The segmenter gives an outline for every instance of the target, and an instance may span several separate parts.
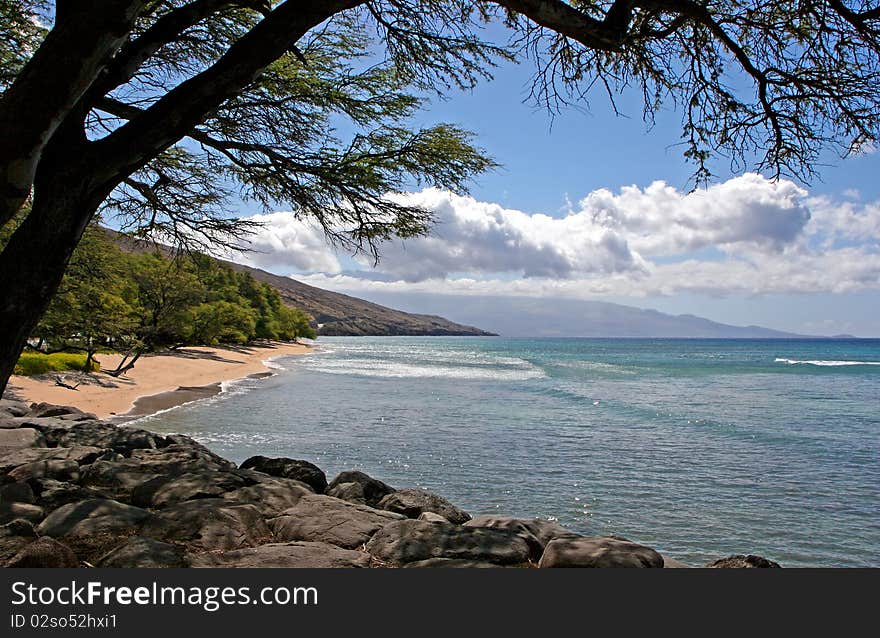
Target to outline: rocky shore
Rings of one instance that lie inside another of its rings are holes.
[[[649,548],[619,537],[583,537],[545,519],[519,519],[495,515],[474,517],[438,495],[416,488],[395,489],[359,471],[344,472],[329,482],[321,469],[307,461],[256,456],[237,466],[184,435],[160,435],[138,428],[108,423],[72,407],[1,400],[0,405],[0,564],[9,567],[638,567],[688,567]],[[735,555],[714,562],[708,567],[779,567],[776,563],[757,556]]]

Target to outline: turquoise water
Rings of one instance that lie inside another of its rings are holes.
[[[731,553],[758,553],[790,566],[880,566],[880,340],[825,341],[749,340],[422,338],[321,338],[316,354],[277,360],[283,368],[274,377],[231,384],[224,395],[148,418],[144,427],[190,434],[236,462],[254,454],[290,456],[314,461],[331,476],[340,470],[359,468],[397,487],[420,486],[436,491],[472,512],[548,517],[585,534],[619,534],[697,565]]]

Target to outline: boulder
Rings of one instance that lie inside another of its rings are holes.
[[[456,524],[462,524],[471,519],[470,515],[457,507],[447,500],[429,491],[417,488],[407,488],[395,492],[384,497],[378,504],[379,508],[398,513],[410,518],[416,519],[424,512],[432,512],[444,517],[450,522]]]
[[[112,550],[100,558],[96,563],[96,567],[103,568],[180,568],[189,567],[189,563],[185,556],[185,550],[181,546],[162,542],[149,538],[135,536],[130,538],[122,545]]]
[[[80,478],[80,466],[76,461],[68,460],[44,460],[21,465],[8,472],[7,479],[14,481],[27,481],[31,479],[48,478],[62,481],[77,482]]]
[[[193,446],[181,444],[173,444],[161,449],[144,449],[134,450],[130,455],[130,460],[149,471],[164,474],[180,474],[200,470],[236,470],[235,464],[211,452],[199,445]]]
[[[223,499],[230,502],[241,504],[251,504],[257,508],[264,517],[274,517],[280,515],[283,511],[296,505],[300,498],[304,495],[313,493],[310,487],[298,481],[277,478],[234,490],[223,494]]]
[[[707,565],[710,568],[778,568],[782,567],[778,563],[757,555],[731,555],[731,556],[717,560]]]
[[[392,522],[377,532],[366,545],[366,551],[381,563],[400,566],[415,562],[437,558],[458,559],[504,565],[522,565],[527,563],[530,555],[528,544],[516,534],[510,531],[485,528],[469,528],[449,523],[428,522],[408,519]]]
[[[80,465],[92,463],[103,456],[106,451],[98,448],[77,446],[72,448],[24,448],[15,450],[0,456],[0,472],[9,472],[18,467],[27,464],[41,461],[60,460],[73,461]]]
[[[16,519],[4,525],[0,526],[0,566],[4,565],[25,546],[35,540],[37,535],[32,524],[26,520]]]
[[[403,516],[340,500],[329,496],[306,494],[301,497],[295,506],[284,511],[282,515],[269,521],[276,538],[281,541],[306,541],[321,542],[349,549],[354,549],[362,546],[380,529],[392,521],[403,519]]]
[[[67,504],[89,499],[102,498],[101,494],[97,491],[82,487],[76,484],[48,478],[30,478],[27,482],[35,495],[36,500],[49,512]]]
[[[0,485],[0,504],[7,503],[34,503],[36,498],[33,489],[27,482],[21,481],[18,481]]]
[[[208,551],[237,549],[259,545],[272,539],[272,534],[260,512],[254,505],[231,503],[225,500],[212,498],[178,503],[158,512],[155,517],[147,522],[141,530],[141,535],[167,542],[183,543],[192,551]]]
[[[130,501],[132,493],[137,487],[151,480],[160,476],[161,468],[156,468],[138,461],[126,459],[120,462],[112,461],[97,461],[84,469],[80,483],[84,486],[95,490],[122,501]]]
[[[43,537],[27,544],[5,565],[9,568],[80,568],[80,562],[75,553],[67,546],[51,538]]]
[[[82,410],[71,406],[63,406],[46,403],[35,403],[30,406],[29,416],[39,418],[56,417],[66,415],[80,415],[84,414]]]
[[[42,520],[45,516],[45,512],[43,508],[35,504],[13,502],[15,503],[0,503],[0,525],[4,525],[17,519],[25,520],[35,524]]]
[[[120,532],[131,532],[137,529],[152,516],[145,510],[108,499],[90,499],[65,505],[51,512],[37,528],[39,534],[56,538]]]
[[[25,403],[9,399],[0,399],[0,416],[5,415],[16,417],[25,416],[30,412],[30,408]]]
[[[346,483],[341,483],[327,489],[325,493],[329,496],[343,500],[352,503],[366,505],[366,498],[364,494],[363,487],[360,483],[350,482]]]
[[[360,471],[346,471],[341,473],[329,484],[327,494],[345,500],[349,500],[336,491],[336,488],[346,483],[356,483],[361,487],[360,494],[357,498],[362,499],[365,504],[372,507],[377,507],[380,501],[386,496],[396,491],[395,489],[384,483]]]
[[[270,543],[257,547],[217,553],[208,553],[188,556],[193,567],[281,568],[364,568],[370,566],[370,557],[366,553],[341,548],[323,543],[311,542]]]
[[[446,523],[450,523],[447,519],[440,515],[432,512],[423,512],[419,516],[417,520],[431,522]]]
[[[316,493],[323,494],[327,487],[327,481],[324,472],[317,466],[307,461],[287,458],[270,458],[262,456],[253,456],[244,461],[241,465],[241,469],[249,469],[273,476],[297,480],[309,485]]]
[[[20,427],[15,429],[0,429],[0,453],[7,453],[20,448],[33,448],[46,447],[47,443],[43,435],[37,429]]]
[[[613,537],[583,537],[579,538],[566,538],[554,540],[548,543],[540,560],[539,567],[546,568],[582,567],[588,568],[631,567],[637,568],[648,567],[660,568],[664,566],[662,556],[654,550],[627,540]]]
[[[230,471],[203,470],[170,477],[160,476],[143,483],[132,490],[131,501],[134,505],[160,509],[184,501],[197,499],[221,497],[225,494],[243,487],[251,486],[255,482],[236,472]]]
[[[490,515],[481,515],[463,524],[467,527],[477,527],[509,530],[519,535],[528,543],[532,551],[531,558],[535,561],[539,560],[548,542],[559,538],[576,538],[580,536],[563,527],[556,522],[538,518],[526,519],[520,519],[511,517]]]
[[[102,422],[80,422],[74,424],[61,435],[57,442],[57,446],[68,447],[76,445],[92,446],[102,448],[108,448],[125,456],[130,456],[134,450],[143,449],[155,449],[165,447],[168,443],[161,435],[137,428],[118,426]]]

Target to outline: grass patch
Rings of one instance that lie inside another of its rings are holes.
[[[47,354],[26,352],[21,355],[14,369],[14,374],[28,376],[42,374],[50,372],[79,371],[84,371],[86,354],[61,353]],[[97,361],[92,361],[90,372],[99,370],[100,366]]]

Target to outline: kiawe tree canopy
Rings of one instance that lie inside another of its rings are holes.
[[[489,77],[493,65],[518,57],[534,63],[533,99],[550,109],[586,99],[595,90],[613,97],[631,86],[642,93],[647,118],[663,104],[672,102],[682,114],[685,152],[701,181],[710,178],[710,158],[721,155],[742,168],[752,163],[768,173],[810,177],[821,153],[832,147],[845,155],[875,141],[880,113],[880,2],[872,0],[779,1],[747,0],[501,0],[474,2],[459,0],[63,0],[0,0],[0,235],[8,237],[0,255],[0,390],[4,387],[19,352],[59,284],[72,251],[90,220],[102,209],[131,233],[205,245],[232,243],[247,227],[226,214],[228,197],[234,193],[269,207],[284,206],[320,224],[331,239],[350,249],[377,253],[383,239],[428,233],[431,213],[395,203],[384,195],[421,183],[462,191],[471,177],[495,165],[465,130],[451,123],[415,130],[410,123],[425,94],[470,86]],[[485,24],[504,24],[510,37],[502,42],[487,41]]]

